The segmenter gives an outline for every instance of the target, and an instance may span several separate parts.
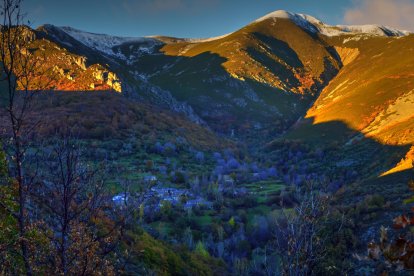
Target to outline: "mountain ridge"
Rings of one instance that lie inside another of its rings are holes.
[[[166,37],[125,38],[84,32],[68,27],[61,28],[45,24],[44,29],[63,33],[81,43],[97,55],[96,61],[107,65],[120,76],[124,92],[141,100],[146,100],[185,114],[192,120],[223,134],[248,135],[255,133],[265,133],[268,141],[285,135],[295,137],[296,129],[302,129],[302,118],[315,118],[313,124],[323,123],[334,120],[359,123],[349,125],[354,129],[381,142],[406,145],[412,142],[411,134],[399,135],[410,123],[411,111],[405,107],[406,112],[400,116],[390,115],[397,106],[407,106],[406,100],[412,99],[409,94],[389,94],[386,98],[389,104],[381,103],[359,111],[354,107],[356,114],[362,114],[363,122],[351,114],[344,113],[341,97],[346,97],[351,82],[344,77],[355,72],[354,80],[363,83],[370,82],[368,74],[359,70],[370,72],[378,79],[395,78],[409,69],[403,67],[406,62],[390,64],[400,54],[391,52],[388,48],[403,49],[403,54],[410,50],[409,44],[412,38],[409,32],[376,25],[352,26],[331,26],[309,15],[291,13],[286,11],[276,11],[256,20],[236,31],[220,37],[201,39],[189,39]],[[389,75],[388,69],[373,71],[369,69],[373,60],[381,61],[383,68],[393,68],[393,74]],[[351,98],[360,101],[348,104],[369,106],[371,103],[356,94]],[[344,143],[355,143],[359,137],[346,138]],[[340,109],[340,113],[329,113]],[[376,108],[376,113],[368,113]],[[397,85],[395,80],[390,87]],[[408,119],[401,123],[403,117]],[[377,97],[373,91],[372,97]],[[306,137],[296,137],[306,140]]]
[[[291,20],[300,26],[307,29],[312,32],[322,34],[328,36],[334,36],[352,34],[362,34],[384,36],[405,36],[411,34],[411,32],[381,25],[329,25],[314,17],[306,14],[297,13],[293,13],[283,10],[279,10],[268,14],[254,21],[253,23],[257,23],[265,20],[278,18],[281,19],[289,19]]]
[[[376,25],[354,26],[331,26],[309,15],[275,11],[229,34],[205,39],[191,39],[167,37],[126,38],[84,32],[68,27],[43,26],[36,31],[34,54],[42,51],[49,57],[47,65],[58,65],[60,82],[72,84],[70,92],[88,85],[92,92],[103,86],[95,85],[96,72],[87,69],[100,67],[108,72],[98,76],[116,75],[122,93],[55,93],[53,100],[39,105],[39,113],[55,114],[40,127],[44,136],[63,126],[77,129],[86,143],[94,143],[91,156],[109,156],[138,180],[147,173],[161,181],[159,186],[190,189],[198,194],[200,186],[208,192],[205,197],[221,204],[213,204],[211,209],[194,214],[202,223],[176,220],[181,215],[153,220],[172,224],[156,224],[154,229],[166,230],[162,237],[173,237],[170,231],[189,225],[194,226],[203,243],[203,233],[215,233],[214,224],[223,222],[229,242],[224,248],[233,248],[231,231],[242,233],[233,224],[245,228],[253,249],[263,236],[261,230],[250,236],[261,223],[258,217],[269,217],[287,200],[291,202],[288,208],[295,206],[295,197],[289,193],[311,187],[333,196],[332,208],[338,208],[338,220],[346,216],[347,232],[353,243],[331,251],[346,254],[354,265],[352,253],[366,251],[366,245],[380,226],[391,223],[391,213],[407,208],[401,204],[401,198],[410,193],[406,183],[413,176],[414,144],[414,36],[407,32]],[[283,184],[281,192],[269,194],[265,189],[276,187]],[[223,188],[223,199],[217,199],[215,189]],[[248,183],[246,196],[237,191]],[[243,245],[240,250],[244,254],[253,251]],[[276,181],[261,182],[271,174]],[[265,194],[263,206],[256,197]],[[207,250],[215,256],[214,247],[206,246]],[[250,185],[257,182],[257,189],[251,190]],[[114,187],[114,193],[121,192],[120,187]]]
[[[330,25],[310,15],[299,13],[294,13],[284,10],[276,10],[247,24],[248,25],[271,19],[290,19],[298,25],[316,33],[318,32],[324,35],[330,36],[356,34],[363,34],[383,36],[394,36],[398,37],[412,34],[412,31],[403,30],[383,25],[374,24],[358,25],[346,25],[342,24],[336,25]],[[98,37],[105,38],[112,41],[111,46],[117,46],[129,42],[136,42],[142,40],[152,39],[157,40],[157,38],[166,37],[170,36],[155,35],[132,37],[110,35],[102,33],[96,33],[85,31],[68,26],[57,26],[50,24],[45,24],[38,27],[40,28],[50,26],[62,29],[62,30],[80,40],[85,42],[85,39],[79,39],[79,35],[87,37],[92,41]],[[199,42],[207,42],[224,38],[234,33],[235,32],[213,37],[199,38],[187,38],[169,37],[173,39],[196,43]],[[90,46],[91,43],[86,42],[85,45]]]

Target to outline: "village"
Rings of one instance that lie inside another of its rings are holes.
[[[208,200],[203,196],[198,193],[197,195],[189,189],[184,188],[168,187],[168,185],[164,185],[155,175],[148,175],[143,178],[144,183],[150,184],[150,188],[144,194],[124,193],[117,194],[111,198],[115,206],[122,207],[126,203],[138,206],[144,203],[146,211],[154,212],[159,211],[164,204],[168,203],[175,207],[181,207],[185,210],[190,210],[197,207],[199,208],[210,209],[213,207],[213,202]],[[217,191],[232,197],[243,196],[249,193],[246,188],[236,188],[235,182],[230,175],[218,176],[217,187]]]
[[[204,198],[200,196],[195,195],[188,189],[169,187],[164,187],[155,175],[145,176],[144,180],[146,183],[150,182],[153,186],[141,196],[139,196],[141,202],[133,202],[138,200],[136,199],[139,197],[133,194],[123,193],[113,196],[112,201],[117,206],[122,206],[125,202],[130,201],[138,205],[143,204],[146,206],[146,210],[152,210],[150,212],[159,211],[162,206],[167,202],[173,206],[177,206],[181,205],[185,210],[192,209],[195,207],[212,208],[212,202],[208,201]]]

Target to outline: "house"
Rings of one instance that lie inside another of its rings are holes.
[[[224,175],[223,178],[223,184],[225,184],[227,186],[233,186],[234,184],[234,179],[229,175]]]
[[[150,183],[154,183],[158,181],[157,177],[153,175],[146,175],[148,176],[144,176],[144,182]]]
[[[163,201],[168,201],[172,203],[172,204],[176,204],[180,201],[180,197],[182,196],[186,196],[190,197],[192,195],[191,194],[188,190],[184,189],[168,188],[160,188],[154,187],[150,190],[154,195],[158,197]]]
[[[125,193],[117,195],[116,195],[113,197],[112,198],[113,203],[117,205],[124,204],[128,199],[129,195]]]
[[[184,209],[189,210],[187,209],[192,209],[195,207],[203,207],[212,208],[212,203],[200,197],[198,197],[195,199],[189,200],[185,203],[184,208]]]
[[[146,208],[146,212],[154,212],[159,211],[159,208],[162,207],[163,203],[168,202],[172,205],[176,206],[182,204],[184,209],[191,209],[197,206],[212,208],[212,203],[199,196],[194,196],[189,190],[185,189],[180,189],[168,187],[161,187],[157,186],[151,188],[143,197],[145,204]],[[126,193],[122,193],[111,197],[114,204],[120,207],[128,200],[133,201],[133,197]],[[131,204],[135,204],[134,202],[130,202]],[[148,177],[149,181],[152,179]],[[183,202],[183,197],[185,199]]]

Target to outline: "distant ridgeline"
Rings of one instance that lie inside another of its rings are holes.
[[[378,25],[350,26],[330,26],[309,15],[291,13],[284,11],[275,11],[230,34],[208,39],[188,39],[165,37],[128,38],[83,32],[69,27],[60,27],[45,25],[33,31],[32,50],[37,58],[42,59],[49,77],[46,81],[47,90],[72,91],[119,91],[128,98],[146,102],[182,114],[190,120],[227,136],[255,141],[259,136],[262,144],[285,137],[315,142],[318,128],[312,126],[338,121],[343,123],[352,131],[341,133],[327,127],[327,132],[336,133],[332,138],[346,145],[357,143],[366,137],[382,144],[407,147],[399,162],[392,161],[396,167],[390,172],[411,168],[412,153],[408,152],[414,140],[414,107],[413,56],[410,51],[414,38],[409,32]],[[324,144],[324,138],[318,140]]]

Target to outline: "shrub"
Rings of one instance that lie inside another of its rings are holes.
[[[201,256],[205,257],[209,257],[210,256],[203,243],[204,242],[199,241],[196,245],[195,252]]]
[[[278,175],[277,176],[277,172],[276,168],[272,167],[268,169],[267,172],[269,177],[277,177]]]
[[[205,157],[204,158],[204,153],[202,152],[197,152],[195,157],[197,161],[201,163],[203,162]]]
[[[160,144],[162,143],[158,142],[154,145],[154,152],[155,152],[160,154],[164,152],[164,147]]]
[[[228,222],[231,227],[234,228],[236,224],[234,217],[232,216]]]
[[[229,160],[226,165],[228,169],[232,170],[236,170],[237,169],[240,167],[240,164],[236,159],[233,158],[229,159]]]
[[[154,166],[154,162],[151,160],[147,160],[145,164],[146,170],[150,171],[151,170],[152,170]]]
[[[214,152],[213,155],[214,159],[219,160],[217,159],[222,159],[222,155],[218,152]]]
[[[184,184],[186,182],[186,178],[185,174],[181,171],[178,171],[174,172],[172,176],[171,181],[176,184]]]
[[[164,147],[163,153],[169,155],[175,154],[177,149],[175,145],[176,144],[170,143],[172,142],[168,142],[164,144],[163,149]]]

